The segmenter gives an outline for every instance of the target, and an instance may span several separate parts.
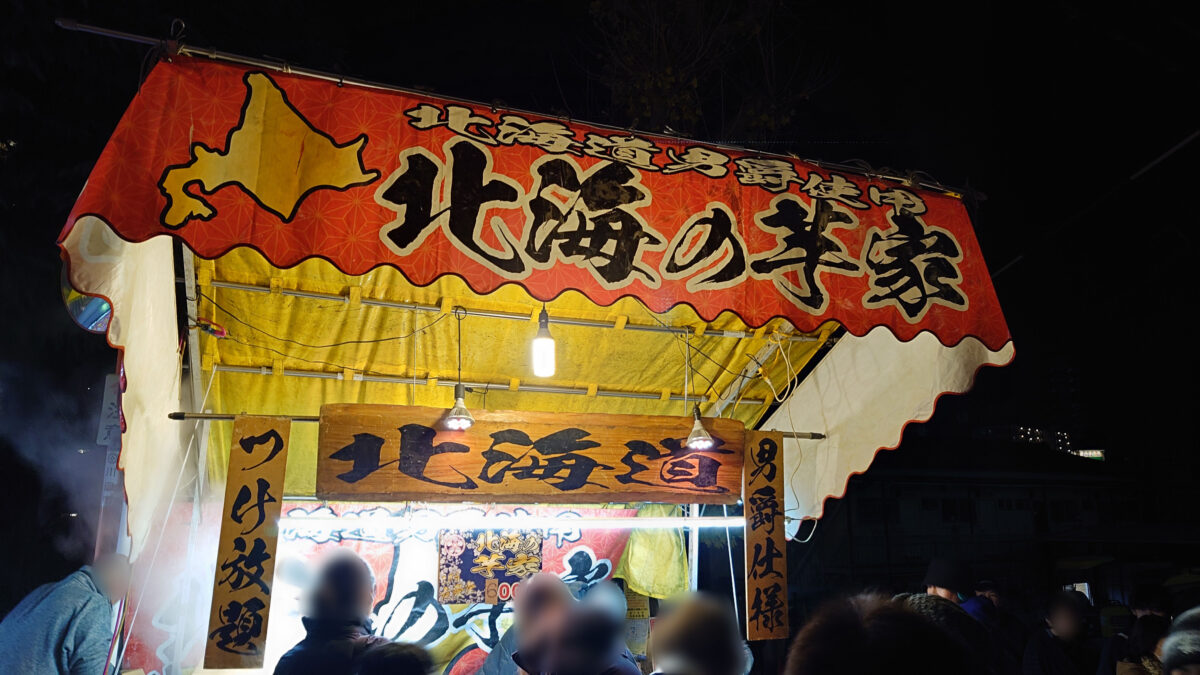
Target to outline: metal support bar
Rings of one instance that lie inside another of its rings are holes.
[[[780,342],[772,341],[758,352],[745,367],[738,378],[731,382],[727,390],[719,399],[716,408],[712,411],[715,416],[721,416],[727,406],[737,400],[737,398],[753,379],[760,367],[773,353],[780,346]]]
[[[179,412],[168,413],[168,419],[179,421],[190,420],[233,421],[237,415],[222,413]],[[797,440],[820,440],[826,438],[824,434],[817,432],[781,432],[784,438],[789,438]],[[288,417],[292,422],[309,423],[315,423],[320,421],[320,416],[296,416],[280,415],[280,417]]]
[[[355,373],[352,381],[366,381],[405,384],[427,384],[428,380],[424,378],[418,378],[395,376],[384,376],[375,374]],[[309,371],[289,369],[284,369],[280,373],[285,376],[319,379],[344,380],[345,376],[343,372]],[[249,374],[272,375],[274,372],[272,368],[267,366],[258,367],[236,366],[214,364],[214,372],[223,372]]]
[[[688,567],[689,577],[689,590],[694,593],[698,590],[699,563],[700,545],[699,539],[700,535],[700,529],[697,521],[701,516],[701,504],[691,504],[690,518],[693,523],[689,529],[689,563]]]
[[[233,414],[211,413],[183,412],[173,412],[168,414],[169,419],[178,421],[189,420],[232,421],[237,417]],[[289,419],[293,422],[320,422],[320,416],[296,416],[280,415],[277,417],[284,417]]]
[[[432,313],[442,312],[441,306],[416,303],[407,303],[377,299],[363,298],[360,304]],[[348,297],[340,294],[284,289],[278,289],[278,294],[286,296],[329,301],[345,304],[349,302]],[[522,313],[462,308],[468,316],[529,322],[531,313]],[[693,329],[687,327],[626,323],[624,330],[682,335],[693,334]],[[549,316],[550,324],[612,329],[616,327],[616,322]],[[270,287],[234,282],[213,280],[209,284],[215,288],[267,294],[273,292]],[[753,332],[714,329],[705,331],[704,336],[739,339],[749,339],[755,337]],[[784,338],[792,342],[817,342],[821,339],[815,336],[794,334]]]
[[[517,391],[521,392],[584,396],[589,394],[589,389],[572,387],[519,383]],[[366,373],[354,373],[352,381],[362,381],[402,384],[429,385],[429,380],[425,378],[390,376]],[[614,390],[597,390],[595,396],[602,397],[647,400],[662,400],[662,395],[657,393]],[[280,372],[283,376],[338,380],[346,380],[344,372],[312,371],[285,369]],[[215,364],[213,368],[215,372],[267,375],[272,375],[275,371],[270,367],[235,366]],[[510,390],[510,383],[465,382],[461,383],[471,390],[483,391],[498,390]],[[741,399],[740,405],[763,405],[766,401],[759,399]],[[438,379],[437,386],[454,387],[458,381],[446,379]],[[667,400],[672,401],[686,401],[684,394],[671,394]]]

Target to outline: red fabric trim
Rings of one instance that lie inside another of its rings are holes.
[[[528,262],[519,279],[502,276],[449,237],[441,219],[430,226],[422,243],[401,256],[384,244],[380,233],[399,216],[375,195],[400,169],[399,153],[418,148],[444,164],[450,144],[466,141],[446,126],[414,128],[412,111],[423,104],[443,109],[454,101],[367,89],[277,73],[254,76],[261,86],[279,92],[288,109],[311,130],[313,142],[357,154],[361,172],[346,184],[309,187],[293,204],[265,198],[237,183],[213,185],[211,194],[194,182],[168,189],[166,177],[172,168],[189,166],[198,156],[232,154],[233,137],[251,103],[251,71],[243,67],[181,57],[157,65],[128,109],[98,161],[59,238],[64,239],[79,217],[96,213],[123,238],[136,243],[164,233],[180,238],[199,256],[213,259],[238,246],[252,246],[276,267],[287,268],[313,257],[324,258],[346,274],[359,275],[384,264],[394,267],[413,285],[426,286],[445,274],[456,274],[476,293],[487,294],[508,283],[518,283],[536,299],[547,301],[574,289],[602,307],[632,296],[658,314],[685,303],[707,322],[730,310],[753,328],[782,317],[804,332],[833,320],[858,337],[883,324],[904,342],[928,330],[950,347],[971,335],[995,351],[1011,339],[963,203],[949,195],[911,189],[924,203],[923,224],[953,238],[962,256],[956,265],[967,308],[931,303],[921,319],[909,322],[895,304],[865,303],[879,289],[870,287],[863,251],[873,233],[898,233],[893,206],[870,204],[871,189],[890,191],[899,185],[846,174],[864,208],[839,207],[857,222],[832,230],[846,251],[822,259],[854,261],[860,272],[849,274],[827,265],[818,276],[829,302],[816,314],[804,310],[777,285],[778,278],[749,278],[725,289],[694,289],[687,285],[711,273],[721,262],[699,266],[689,278],[666,278],[663,257],[687,220],[718,203],[728,207],[750,256],[764,257],[784,243],[785,232],[759,222],[776,207],[777,192],[739,182],[737,160],[778,159],[758,153],[694,144],[678,139],[638,134],[638,138],[656,144],[655,170],[639,170],[636,183],[648,196],[648,203],[632,208],[663,241],[658,250],[642,250],[642,266],[660,277],[657,287],[640,277],[624,286],[606,287],[584,263],[561,261],[543,270]],[[549,154],[531,145],[483,145],[496,180],[504,179],[522,196],[535,190],[535,162],[565,157],[582,173],[606,163],[586,154]],[[528,223],[520,202],[487,210],[477,242],[499,250],[507,239],[491,231],[495,218],[518,243]],[[663,168],[693,147],[728,155],[727,175],[714,179],[698,171],[664,172]],[[561,123],[580,142],[589,135],[617,138],[612,129],[477,107],[470,112],[498,123],[505,114],[518,114],[531,122]],[[815,165],[788,159],[797,181],[787,185],[786,195],[809,208],[818,201],[803,192],[802,182],[813,177],[832,182],[836,175]],[[191,197],[214,213],[167,226],[169,206]],[[783,278],[803,288],[804,281],[793,268]]]

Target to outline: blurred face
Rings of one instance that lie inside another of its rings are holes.
[[[927,594],[931,595],[935,595],[954,602],[957,602],[957,595],[954,591],[938,586],[929,585],[931,586],[927,586]]]
[[[563,629],[566,623],[569,606],[559,603],[553,603],[542,607],[536,614],[518,617],[519,627],[517,635],[517,650],[527,664],[539,670],[547,669],[546,665],[554,646],[560,642]]]
[[[994,590],[983,591],[977,592],[977,595],[985,597],[991,601],[994,605],[999,606],[1000,602],[999,594]]]
[[[1047,624],[1054,635],[1065,640],[1073,640],[1082,633],[1083,625],[1082,617],[1077,611],[1067,608],[1056,608],[1047,619]]]
[[[123,556],[113,556],[99,563],[98,574],[100,576],[101,584],[110,603],[115,604],[125,597],[129,587],[131,570],[128,559]]]
[[[370,615],[374,602],[374,589],[373,584],[368,583],[363,585],[359,594],[359,611],[361,615],[365,617]]]

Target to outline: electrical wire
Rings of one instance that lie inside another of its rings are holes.
[[[311,364],[327,366],[342,371],[353,370],[357,371],[359,369],[349,366],[321,360],[307,359],[289,354],[280,350],[264,345],[252,343],[239,338],[232,333],[228,333],[224,339],[228,339],[247,347],[267,351],[286,358]],[[385,377],[393,377],[393,374],[362,370],[363,374]]]
[[[677,340],[685,340],[676,331],[683,332],[679,327],[673,326],[663,321],[655,314],[643,305],[638,302],[638,306],[651,318],[661,326],[672,330],[670,334]],[[746,376],[741,373],[735,372],[731,370],[699,348],[697,348],[697,352],[725,372],[733,376],[745,378]]]
[[[454,316],[457,321],[457,370],[458,382],[461,386],[462,380],[462,322],[466,315],[465,309],[461,307],[455,307],[453,310]]]
[[[815,534],[815,532],[820,521],[817,519],[812,519],[813,525],[812,529],[807,537],[803,540],[793,539],[796,543],[806,544],[810,542]]]
[[[309,348],[324,349],[352,345],[383,343],[407,339],[423,332],[446,318],[447,314],[442,314],[432,321],[403,335],[372,339],[348,340],[325,344],[310,344],[290,338],[278,336],[249,322],[225,307],[202,291],[198,291],[199,297],[209,301],[219,310],[238,323],[275,340]],[[462,308],[455,308],[456,313]]]
[[[696,352],[715,365],[721,370],[739,380],[751,380],[754,378],[743,373],[733,371],[698,347],[694,347]],[[661,326],[671,329],[678,328],[664,322],[656,315],[639,302],[638,306],[650,317]],[[705,391],[705,395],[716,388],[716,382],[705,375],[699,370],[692,367],[693,372],[705,380],[709,385]],[[686,340],[690,343],[690,332],[687,338],[681,337],[677,331],[673,330],[669,333],[676,341],[676,347],[682,349],[677,342]],[[687,364],[691,367],[690,358]]]
[[[310,364],[326,366],[341,371],[351,370],[367,375],[382,377],[397,377],[392,373],[387,373],[365,369],[361,371],[354,367],[322,360],[307,359],[293,355],[266,345],[252,343],[238,337],[229,331],[224,337],[218,339],[227,339],[252,349],[259,349],[270,352],[285,358]]]

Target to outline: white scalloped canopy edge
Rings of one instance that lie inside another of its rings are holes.
[[[866,471],[879,450],[898,447],[906,424],[929,420],[941,395],[963,393],[971,388],[978,370],[985,366],[1004,366],[1012,360],[1015,351],[1011,340],[998,351],[988,350],[979,340],[969,337],[949,348],[930,333],[922,333],[909,342],[902,342],[881,325],[862,337],[844,335],[790,396],[762,425],[762,429],[820,432],[827,436],[821,440],[784,440],[785,489],[789,536],[794,536],[802,519],[821,518],[826,498],[843,496],[850,476]]]

